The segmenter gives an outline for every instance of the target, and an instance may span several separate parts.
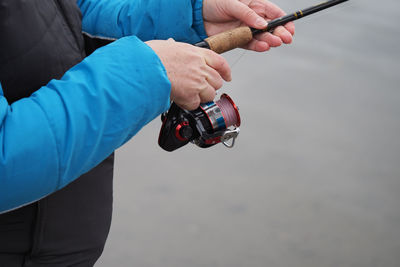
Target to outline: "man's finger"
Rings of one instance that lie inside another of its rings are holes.
[[[201,100],[200,96],[196,96],[191,99],[191,101],[186,100],[181,102],[182,103],[177,103],[178,105],[179,106],[187,110],[193,110],[197,109],[202,101]]]
[[[265,10],[264,11],[267,17],[272,20],[286,15],[286,14],[283,10],[273,3],[268,1],[267,1],[264,6]]]
[[[258,29],[262,29],[266,27],[267,23],[265,19],[257,14],[257,13],[246,5],[238,1],[230,1],[230,6],[226,8],[229,14],[237,19],[238,19],[247,25]]]
[[[253,39],[249,44],[244,47],[246,49],[258,52],[264,52],[269,50],[270,49],[270,45],[266,42],[257,40],[258,39]]]
[[[292,42],[292,35],[285,27],[281,26],[279,26],[274,30],[273,34],[277,36],[286,44],[288,44]]]
[[[209,85],[199,93],[200,101],[202,103],[213,101],[215,97],[216,93],[215,89],[211,86]]]
[[[227,62],[222,56],[210,50],[205,49],[201,48],[202,51],[207,65],[216,70],[225,81],[231,81],[231,70],[228,63]]]
[[[259,34],[254,37],[256,39],[259,41],[268,43],[269,46],[273,47],[277,47],[281,45],[282,45],[282,41],[280,37],[274,35],[268,32],[260,34]]]
[[[210,85],[216,90],[220,89],[223,85],[223,79],[218,72],[214,69],[208,66],[205,67],[207,68],[206,70],[205,77],[206,75],[206,80],[208,83]]]
[[[290,32],[292,36],[295,34],[295,26],[293,22],[289,22],[283,26]]]

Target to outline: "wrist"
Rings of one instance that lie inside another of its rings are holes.
[[[208,36],[205,29],[204,24],[203,9],[203,5],[205,0],[194,0],[193,7],[193,28],[202,40],[203,39],[204,39],[208,37]]]

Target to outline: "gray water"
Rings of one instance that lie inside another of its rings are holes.
[[[266,267],[328,267],[348,266],[355,267],[399,267],[400,262],[400,29],[398,25],[400,1],[351,0],[350,2],[296,22],[296,36],[292,45],[280,47],[263,54],[235,50],[224,55],[233,66],[233,80],[220,90],[229,94],[239,106],[242,119],[241,132],[235,147],[231,150],[219,145],[204,150],[190,144],[172,153],[165,152],[158,147],[157,138],[161,122],[157,119],[147,126],[116,154],[114,218],[108,242],[103,255],[96,266],[185,267]],[[290,11],[312,5],[315,1],[308,0],[276,1],[283,9]]]

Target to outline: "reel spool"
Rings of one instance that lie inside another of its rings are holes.
[[[163,123],[160,132],[158,143],[165,151],[172,151],[191,142],[202,148],[206,148],[221,142],[229,148],[234,146],[234,143],[240,131],[239,127],[241,122],[238,108],[233,101],[227,94],[223,94],[218,101],[214,102],[213,101],[201,104],[196,110],[192,111],[184,110],[173,103],[168,111],[161,116]]]

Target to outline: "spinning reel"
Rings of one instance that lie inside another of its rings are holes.
[[[160,131],[158,143],[165,151],[173,151],[191,142],[202,148],[210,147],[218,143],[222,142],[225,146],[230,148],[234,146],[235,141],[240,131],[239,127],[241,122],[238,108],[233,101],[227,94],[223,94],[218,101],[214,102],[213,101],[201,104],[196,110],[190,111],[185,110],[172,103],[170,109],[166,112],[162,114],[161,119],[163,123]]]

